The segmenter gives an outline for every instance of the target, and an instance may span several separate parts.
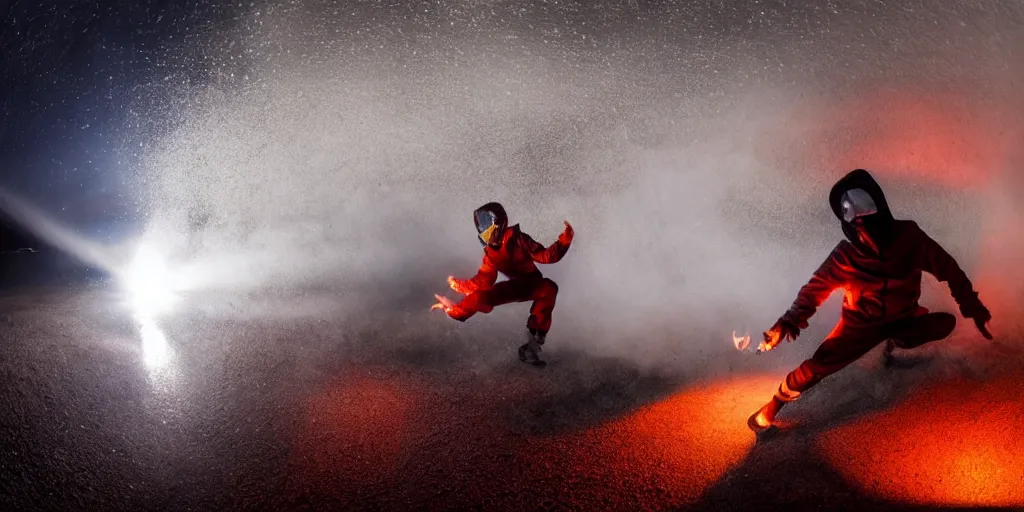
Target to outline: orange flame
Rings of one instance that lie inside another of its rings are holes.
[[[750,337],[748,333],[743,336],[737,336],[735,331],[733,331],[732,336],[734,345],[738,351],[743,351],[747,350],[750,344]]]
[[[758,347],[758,352],[766,352],[772,350],[780,342],[781,332],[776,330],[769,330],[764,333],[766,339],[760,343]]]

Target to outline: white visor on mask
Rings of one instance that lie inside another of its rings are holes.
[[[851,222],[856,218],[874,214],[878,212],[876,204],[868,192],[860,188],[850,190],[844,193],[841,200],[843,218],[845,222]]]

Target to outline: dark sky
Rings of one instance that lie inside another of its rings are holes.
[[[871,0],[804,2],[777,0],[746,2],[710,0],[695,2],[643,1],[569,2],[456,1],[246,2],[207,2],[190,0],[88,1],[78,0],[43,2],[0,0],[0,184],[79,228],[133,218],[138,210],[138,156],[153,134],[183,110],[171,104],[227,67],[245,65],[240,48],[258,48],[266,54],[274,49],[245,40],[254,10],[283,18],[299,10],[315,21],[301,28],[313,54],[327,37],[349,43],[347,51],[332,53],[335,62],[363,62],[385,74],[393,66],[416,62],[411,50],[432,51],[444,59],[461,55],[462,47],[424,43],[454,32],[474,43],[468,50],[486,55],[488,45],[509,53],[528,53],[551,43],[567,61],[605,60],[622,69],[640,70],[652,76],[683,74],[680,68],[700,69],[684,48],[704,45],[709,50],[698,57],[721,66],[727,59],[726,45],[750,60],[774,63],[784,54],[816,58],[795,58],[785,66],[808,76],[834,66],[840,56],[854,78],[848,84],[871,80],[871,74],[898,77],[907,64],[904,58],[877,58],[918,46],[934,47],[937,55],[953,52],[960,44],[983,45],[971,38],[988,30],[969,23],[998,21],[1011,4],[996,2],[894,2]],[[948,70],[931,75],[945,82],[957,69],[939,60],[919,64]],[[496,26],[523,35],[515,41],[489,35]],[[1016,50],[999,41],[986,46],[1001,48],[1010,63]],[[377,41],[398,49],[393,53],[375,53]],[[844,38],[854,38],[858,44],[842,45]],[[587,51],[595,39],[601,50]],[[572,74],[571,66],[558,71]]]
[[[132,180],[138,178],[135,157],[155,124],[168,122],[170,91],[179,91],[208,79],[210,67],[223,66],[223,56],[231,50],[222,40],[233,28],[261,2],[209,2],[189,0],[92,1],[80,0],[44,2],[10,0],[0,3],[0,134],[0,184],[79,228],[134,218],[138,199]],[[435,33],[446,28],[439,20],[452,18],[456,31],[472,31],[478,15],[501,18],[508,27],[539,31],[556,37],[570,26],[583,31],[611,31],[624,38],[673,21],[673,2],[581,3],[526,3],[492,2],[493,8],[481,9],[489,3],[364,1],[343,3],[350,20],[341,24],[366,34],[383,26],[404,27],[407,33]],[[339,4],[327,2],[317,7],[295,7],[286,2],[275,5],[278,10],[305,9],[330,17]],[[710,22],[727,31],[735,11],[722,11],[728,14]],[[214,46],[225,52],[208,51]]]
[[[195,80],[202,72],[202,62],[188,62],[191,49],[199,51],[211,31],[230,23],[230,12],[221,12],[200,2],[154,0],[105,2],[74,0],[51,2],[16,0],[0,3],[0,87],[0,163],[3,169],[0,184],[79,226],[130,217],[134,200],[124,183],[132,177],[132,145],[139,142],[126,124],[131,112],[159,105],[144,105],[148,90],[167,80]]]

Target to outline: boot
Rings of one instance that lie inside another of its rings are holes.
[[[883,364],[887,367],[892,366],[894,360],[893,356],[893,352],[895,348],[895,342],[891,339],[886,340],[882,355],[883,359]]]
[[[763,433],[773,427],[775,418],[779,411],[786,403],[778,398],[777,396],[773,396],[772,400],[762,407],[748,418],[748,427],[757,434]]]
[[[897,365],[897,359],[894,354],[894,350],[900,348],[900,341],[895,339],[887,339],[883,351],[883,364],[887,367],[891,367]]]
[[[538,354],[541,352],[545,339],[545,334],[530,328],[529,341],[518,349],[518,354],[521,361],[534,366],[542,367],[546,365],[546,362],[540,359]]]

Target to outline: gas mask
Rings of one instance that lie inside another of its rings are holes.
[[[843,220],[854,228],[860,242],[876,253],[880,253],[880,245],[885,243],[887,238],[888,224],[885,219],[878,215],[878,208],[870,194],[864,190],[859,188],[850,190],[843,194],[841,201]]]
[[[852,243],[862,249],[880,255],[892,241],[894,220],[880,186],[865,169],[856,169],[837,181],[829,193],[829,203],[836,216],[840,221],[844,235]]]
[[[843,220],[848,223],[854,223],[855,219],[875,214],[878,212],[877,206],[868,192],[858,188],[847,191],[843,195],[841,201]]]

